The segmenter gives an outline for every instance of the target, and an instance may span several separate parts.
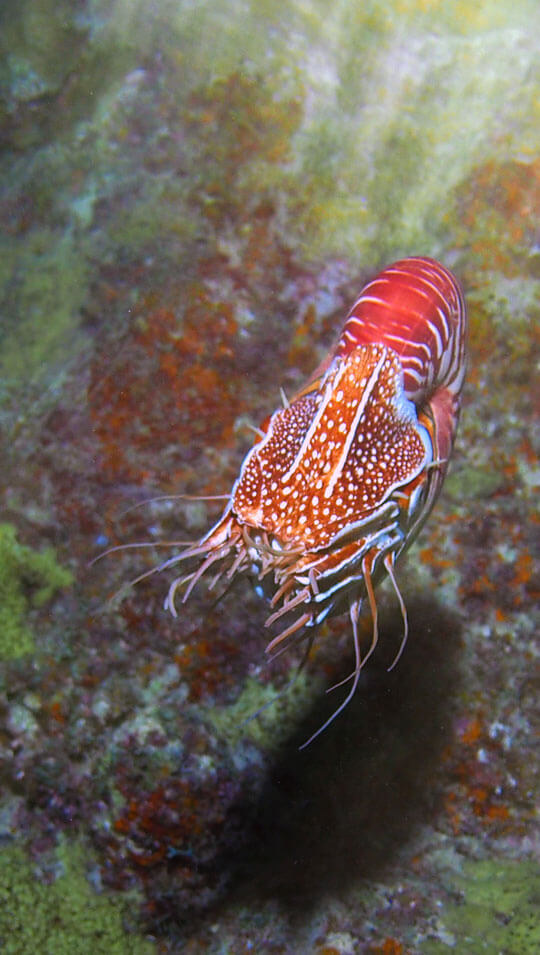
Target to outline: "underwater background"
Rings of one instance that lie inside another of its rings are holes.
[[[492,952],[521,955],[540,951],[539,689],[540,145],[540,9],[536,0],[392,0],[388,2],[128,0],[4,0],[0,13],[0,949],[6,953],[290,953],[399,955]],[[248,432],[279,404],[279,385],[291,395],[321,360],[365,281],[396,257],[433,255],[456,273],[466,293],[470,323],[468,372],[458,441],[441,499],[398,573],[410,616],[410,639],[397,667],[388,674],[403,627],[394,595],[383,587],[379,645],[346,712],[305,751],[297,748],[337,706],[324,689],[351,671],[350,620],[336,617],[321,626],[308,663],[293,685],[255,719],[244,721],[286,686],[300,658],[287,653],[269,667],[264,660],[266,608],[244,579],[218,602],[202,581],[174,621],[162,607],[171,575],[131,581],[171,554],[171,548],[120,550],[91,566],[100,551],[126,542],[197,540],[218,516],[224,503],[150,497],[228,494],[252,438]]]

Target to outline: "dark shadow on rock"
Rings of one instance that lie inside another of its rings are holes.
[[[370,660],[353,701],[335,723],[302,752],[297,749],[325,721],[339,703],[346,688],[324,696],[288,744],[280,760],[272,768],[255,810],[249,806],[250,831],[240,857],[237,877],[231,891],[243,901],[274,899],[297,914],[314,905],[322,894],[339,891],[360,877],[375,878],[422,824],[437,814],[439,801],[437,775],[445,745],[449,742],[459,677],[460,626],[456,618],[433,600],[418,600],[409,604],[410,638],[396,669],[387,673],[395,647],[399,645],[400,620],[381,621],[380,649]]]
[[[359,879],[378,879],[416,832],[439,812],[441,787],[437,777],[445,745],[449,742],[459,684],[461,628],[457,617],[434,600],[417,599],[408,603],[410,630],[408,643],[396,668],[388,672],[401,638],[402,620],[395,615],[380,620],[380,643],[363,674],[353,701],[328,729],[303,751],[298,748],[323,724],[341,702],[348,686],[321,696],[302,725],[298,727],[268,771],[267,783],[258,791],[259,776],[249,785],[249,771],[241,784],[244,796],[230,804],[222,827],[216,835],[216,853],[198,873],[199,891],[194,894],[191,882],[183,893],[173,881],[153,886],[150,918],[146,927],[175,947],[203,930],[209,919],[226,918],[231,904],[257,910],[273,899],[287,912],[292,924],[303,919],[325,894],[340,894]],[[351,659],[342,661],[344,675],[352,669]]]

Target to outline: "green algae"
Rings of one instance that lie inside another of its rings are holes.
[[[119,248],[129,249],[132,256],[136,256],[150,249],[158,247],[166,249],[167,258],[180,244],[192,243],[196,230],[195,222],[186,215],[179,214],[185,200],[185,188],[175,183],[169,183],[165,186],[155,183],[148,186],[141,198],[117,216],[111,228],[110,236]],[[155,211],[160,209],[159,216]]]
[[[445,482],[445,493],[455,501],[472,500],[482,500],[490,497],[504,486],[505,478],[500,472],[489,467],[471,466],[464,465],[452,469]]]
[[[358,13],[345,36],[342,23],[336,34],[344,39],[345,57],[340,61],[337,50],[327,49],[329,79],[324,89],[318,79],[320,105],[315,123],[306,124],[299,147],[310,202],[296,224],[302,229],[309,254],[346,254],[355,262],[372,267],[397,255],[422,250],[437,254],[454,243],[456,225],[453,192],[461,183],[466,183],[475,165],[486,156],[534,155],[533,138],[540,116],[536,92],[538,72],[533,43],[519,60],[523,33],[504,26],[489,32],[473,22],[460,33],[424,30],[418,17],[405,45],[399,31],[390,28],[384,17]],[[498,138],[490,106],[505,100],[516,121],[511,135]],[[511,93],[512,103],[506,98],[507,77],[517,66],[522,71],[518,92]],[[370,50],[358,70],[350,68],[357,46]],[[324,172],[328,165],[328,129],[333,129],[331,152],[333,186]],[[336,98],[342,109],[336,113]],[[322,168],[316,157],[324,157]],[[439,4],[440,12],[449,5]]]
[[[485,274],[483,284],[469,293],[468,299],[475,312],[483,316],[485,322],[489,324],[490,334],[493,339],[503,343],[510,363],[527,354],[530,348],[530,329],[539,322],[540,314],[540,279],[522,275],[510,277],[494,272]]]
[[[46,375],[82,349],[81,314],[92,295],[100,262],[131,261],[151,251],[180,272],[190,266],[193,238],[233,232],[239,243],[260,200],[270,195],[280,209],[281,229],[304,262],[338,255],[367,271],[398,255],[422,252],[443,256],[463,243],[453,194],[469,184],[471,171],[486,154],[504,159],[534,155],[539,121],[537,49],[525,30],[533,7],[522,0],[508,10],[488,4],[397,2],[388,6],[310,3],[273,5],[261,0],[246,4],[188,3],[97,2],[85,17],[49,0],[27,1],[5,15],[10,63],[32,51],[37,60],[27,65],[27,79],[35,73],[40,100],[29,112],[47,111],[51,144],[36,150],[30,163],[8,159],[3,168],[15,202],[27,203],[28,213],[9,216],[1,249],[0,284],[5,321],[0,372],[14,392],[30,379],[40,388]],[[189,105],[192,92],[206,88],[209,123],[190,130]],[[8,71],[1,87],[17,100],[25,95]],[[235,76],[244,100],[221,98]],[[146,66],[159,53],[160,66],[150,84]],[[258,148],[242,147],[250,128]],[[279,163],[270,155],[277,142]],[[16,149],[31,152],[20,140]]]
[[[100,895],[93,891],[85,876],[83,852],[78,845],[65,843],[57,852],[57,864],[61,870],[60,876],[51,884],[45,884],[37,879],[31,862],[22,849],[13,846],[0,851],[0,948],[5,955],[19,955],[23,952],[38,952],[44,955],[71,955],[76,952],[91,952],[106,955],[148,955],[155,950],[153,945],[137,935],[129,935],[124,924],[128,915],[126,898],[119,900],[112,895]]]
[[[2,13],[0,17],[0,91],[16,101],[25,101],[56,92],[77,64],[86,35],[82,22],[77,23],[70,0],[17,0],[11,3],[7,0],[2,6]]]
[[[72,236],[47,228],[33,230],[23,250],[7,241],[2,243],[5,263],[2,272],[10,268],[9,290],[4,303],[11,317],[4,325],[0,365],[0,376],[4,381],[27,385],[41,373],[44,367],[59,366],[64,359],[68,348],[76,342],[80,350],[80,338],[76,338],[73,316],[79,314],[85,298],[87,283],[87,265]]]
[[[0,524],[0,659],[16,659],[34,650],[34,636],[27,622],[28,613],[31,608],[43,606],[52,598],[56,591],[70,585],[73,581],[72,574],[58,564],[54,549],[49,547],[37,552],[23,545],[17,539],[16,530],[11,524]]]
[[[506,955],[533,955],[540,950],[540,921],[538,917],[540,902],[540,869],[533,862],[494,861],[486,860],[466,863],[458,887],[464,895],[461,901],[443,911],[441,918],[446,942],[432,940],[423,944],[421,950],[428,955],[443,955],[451,949],[473,955],[496,952]]]
[[[293,683],[281,691],[271,684],[265,685],[253,678],[248,678],[243,690],[234,702],[227,706],[209,708],[205,713],[205,717],[219,737],[235,748],[242,739],[246,739],[261,747],[267,752],[274,750],[285,740],[290,737],[292,730],[306,712],[313,699],[322,692],[322,681],[314,677],[308,678],[302,671]]]

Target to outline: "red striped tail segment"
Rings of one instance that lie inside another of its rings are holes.
[[[404,376],[405,395],[421,408],[438,388],[448,388],[456,397],[460,393],[464,376],[466,312],[461,290],[452,273],[435,260],[423,257],[411,257],[396,262],[385,269],[366,285],[347,318],[337,348],[337,354],[346,355],[359,345],[369,343],[384,343],[400,355]]]

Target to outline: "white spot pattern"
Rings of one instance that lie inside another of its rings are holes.
[[[345,358],[335,360],[316,393],[293,400],[288,408],[279,409],[272,415],[266,437],[254,446],[244,464],[234,492],[233,510],[241,522],[264,530],[283,542],[295,542],[310,550],[324,547],[346,526],[364,518],[383,503],[396,487],[410,482],[424,469],[430,457],[427,440],[418,422],[414,406],[404,397],[399,359],[393,351],[384,345],[359,346]],[[332,430],[337,440],[329,440],[328,433]],[[313,495],[313,488],[323,493]]]

